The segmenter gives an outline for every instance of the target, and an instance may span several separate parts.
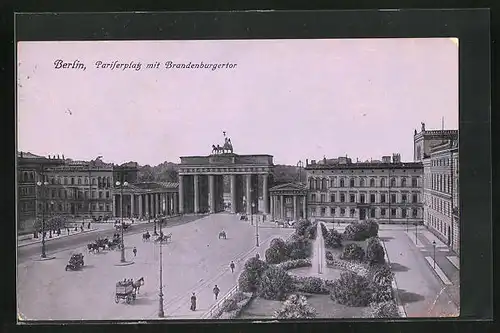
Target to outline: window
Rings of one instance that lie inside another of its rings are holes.
[[[94,198],[95,200],[96,196],[96,191],[92,191],[92,198]]]
[[[401,212],[402,214],[402,218],[406,218],[407,216],[407,210],[406,209],[402,209]]]
[[[64,185],[68,185],[68,181],[67,177],[64,177]]]
[[[380,181],[380,187],[385,187],[386,186],[385,183],[385,178],[381,178]]]
[[[323,218],[326,214],[326,208],[322,207],[320,211],[321,212],[321,216],[323,216]]]
[[[336,202],[335,194],[331,194],[330,197],[330,202]]]
[[[333,178],[331,179],[330,180],[330,187],[333,187],[331,188],[335,187],[335,183]]]
[[[309,187],[310,189],[314,189],[314,180],[315,179],[311,178],[309,180]]]
[[[381,200],[380,198],[381,202],[381,203],[385,203],[386,201],[386,195],[385,194],[381,194]]]
[[[346,194],[342,193],[340,195],[340,202],[343,202],[341,203],[345,202],[345,195]]]
[[[413,203],[417,203],[418,201],[418,194],[414,193],[412,195],[412,201]]]
[[[311,194],[311,200],[312,202],[316,202],[316,194]]]
[[[84,182],[87,186],[89,183],[89,178],[87,177],[85,177]]]
[[[98,195],[100,200],[101,199],[103,198],[103,192],[101,191],[100,190]],[[291,198],[287,198],[287,202],[288,200],[289,199]]]
[[[350,194],[350,202],[353,203],[355,202],[355,195],[354,194]]]
[[[407,195],[406,194],[402,194],[402,201],[403,203],[407,203]]]
[[[370,203],[375,203],[375,194],[370,194]]]
[[[343,216],[345,215],[345,208],[340,208],[340,215]]]
[[[365,203],[365,195],[364,194],[360,194],[360,203]]]
[[[391,178],[391,182],[390,186],[392,187],[396,187],[396,179],[395,178]]]
[[[417,209],[413,209],[412,211],[412,215],[415,219],[417,217],[418,213]]]
[[[391,203],[396,203],[396,194],[391,194]]]
[[[401,187],[406,187],[406,178],[402,178],[401,181]]]
[[[107,205],[106,206],[106,211],[110,211],[110,208],[109,207],[111,206]]]
[[[370,180],[370,187],[375,187],[375,180],[376,179],[372,178]]]
[[[108,191],[106,191],[106,198],[109,199],[110,197],[110,192]]]
[[[376,209],[372,208],[370,210],[370,216],[371,218],[375,218],[375,210]]]
[[[321,202],[326,202],[326,195],[325,194],[321,194]]]
[[[336,210],[335,208],[331,208],[330,210],[330,214],[331,216],[335,216]]]
[[[418,185],[417,179],[418,178],[414,177],[412,179],[412,187],[417,187]]]
[[[381,216],[385,216],[386,214],[386,209],[385,208],[381,208],[381,212],[380,210],[381,214]]]
[[[345,187],[344,181],[343,177],[341,180],[340,178],[340,187]]]
[[[365,185],[364,179],[362,177],[360,180],[360,187],[364,187]]]
[[[94,178],[92,178],[92,185],[96,185],[96,179]]]
[[[392,217],[396,217],[396,213],[397,213],[396,209],[391,209],[391,215]]]
[[[351,178],[350,181],[350,187],[354,187],[355,185],[355,183],[354,178]]]
[[[322,188],[320,189],[325,190],[327,189],[327,181],[326,179],[322,179]]]
[[[355,213],[355,209],[351,208],[350,211],[350,216],[353,217],[354,217]]]

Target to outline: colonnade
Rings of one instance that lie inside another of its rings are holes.
[[[302,218],[306,218],[307,214],[307,200],[306,195],[302,195],[298,194],[294,195],[279,194],[271,196],[271,216],[273,220],[284,220],[288,219],[296,221]]]
[[[178,194],[174,192],[159,192],[157,193],[153,193],[139,194],[131,193],[115,194],[113,196],[113,202],[114,216],[122,217],[154,217],[160,215],[174,215],[178,214]]]
[[[195,174],[193,175],[179,175],[179,213],[215,213],[224,210],[224,190],[223,179],[224,175],[202,174]],[[243,213],[250,214],[259,211],[266,214],[269,214],[268,174],[261,175],[248,173],[250,174],[229,174],[230,182],[230,205],[232,213]],[[259,176],[262,176],[262,200],[263,206],[259,207]]]

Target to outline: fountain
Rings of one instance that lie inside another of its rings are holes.
[[[312,275],[318,275],[323,274],[326,267],[326,263],[325,250],[324,240],[321,228],[321,224],[319,221],[317,224],[316,238],[312,244],[313,250],[311,262],[312,265],[311,270]]]

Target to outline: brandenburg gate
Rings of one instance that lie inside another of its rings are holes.
[[[269,215],[269,184],[273,167],[273,155],[234,155],[231,140],[226,137],[223,147],[212,145],[212,154],[207,156],[182,156],[179,172],[179,185],[178,189],[179,199],[179,214],[216,213],[224,210],[224,178],[229,178],[230,188],[230,212],[236,213],[250,214],[260,212]]]

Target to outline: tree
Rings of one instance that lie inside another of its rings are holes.
[[[266,270],[262,276],[260,286],[259,294],[262,298],[270,300],[280,300],[284,299],[285,295],[293,290],[293,280],[289,274],[284,270],[275,266],[271,266]]]
[[[340,304],[357,307],[358,306],[365,306],[369,305],[372,299],[372,292],[370,282],[366,277],[357,274],[353,272],[348,271],[346,272],[342,272],[340,278],[333,282],[331,288],[331,298]]]
[[[288,250],[287,245],[281,238],[276,238],[271,241],[270,246],[265,252],[265,254],[266,262],[270,264],[277,264],[287,260],[289,254]]]
[[[361,261],[364,259],[365,255],[365,251],[358,245],[354,243],[351,243],[345,247],[341,256],[341,259],[348,260],[356,260]]]
[[[315,309],[308,305],[306,298],[303,296],[294,294],[289,296],[283,304],[281,308],[274,313],[274,318],[279,319],[308,319],[316,317],[316,313]]]
[[[378,237],[372,237],[367,240],[366,254],[366,258],[370,264],[371,265],[384,264],[385,262],[385,253],[384,249],[379,240]]]
[[[379,224],[372,220],[367,220],[369,221],[364,221],[362,224],[368,237],[376,237],[378,236]]]
[[[296,224],[295,228],[296,230],[296,234],[300,235],[301,236],[305,236],[307,230],[312,224],[309,220],[303,219],[304,220],[299,220]]]

